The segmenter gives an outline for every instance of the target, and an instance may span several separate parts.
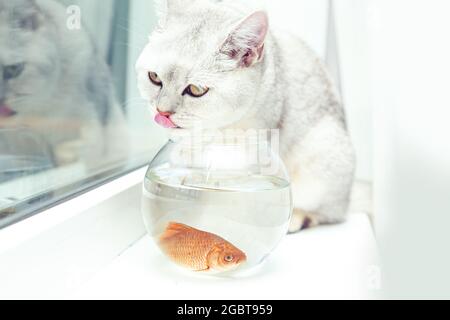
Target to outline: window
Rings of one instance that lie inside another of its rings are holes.
[[[0,17],[0,228],[25,218],[43,209],[147,163],[163,141],[163,132],[153,124],[144,102],[140,98],[135,85],[134,64],[147,39],[147,35],[156,22],[152,2],[144,0],[123,1],[119,0],[43,0],[38,2],[29,0],[0,1]]]

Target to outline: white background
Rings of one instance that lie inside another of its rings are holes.
[[[371,11],[370,48],[370,93],[374,111],[375,135],[374,169],[377,232],[384,260],[386,281],[390,297],[403,297],[450,298],[450,258],[449,254],[450,232],[450,103],[449,86],[450,64],[449,20],[450,2],[445,0],[393,0],[372,1]]]

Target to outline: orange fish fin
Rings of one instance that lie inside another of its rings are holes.
[[[169,222],[164,233],[160,238],[160,240],[162,240],[170,238],[173,236],[177,235],[177,234],[189,231],[198,231],[198,230],[183,224],[175,222]]]
[[[166,230],[181,231],[185,231],[194,230],[199,231],[192,227],[188,226],[187,225],[175,222],[169,222],[167,227]]]
[[[211,268],[208,266],[207,268],[198,270],[195,270],[195,272],[205,272],[210,270]]]

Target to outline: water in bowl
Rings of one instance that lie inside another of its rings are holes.
[[[150,234],[157,239],[161,236],[170,222],[182,223],[191,227],[217,235],[228,241],[246,254],[247,260],[237,269],[241,271],[248,270],[260,264],[270,254],[287,232],[292,208],[289,182],[278,177],[258,175],[242,176],[242,172],[233,173],[229,171],[213,173],[201,171],[169,168],[164,166],[155,168],[148,172],[144,185],[143,209],[145,224]]]

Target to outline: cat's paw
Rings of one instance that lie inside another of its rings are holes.
[[[317,226],[319,225],[319,222],[317,217],[315,214],[309,213],[297,208],[295,208],[292,215],[288,232],[289,234],[296,233],[302,230]]]

